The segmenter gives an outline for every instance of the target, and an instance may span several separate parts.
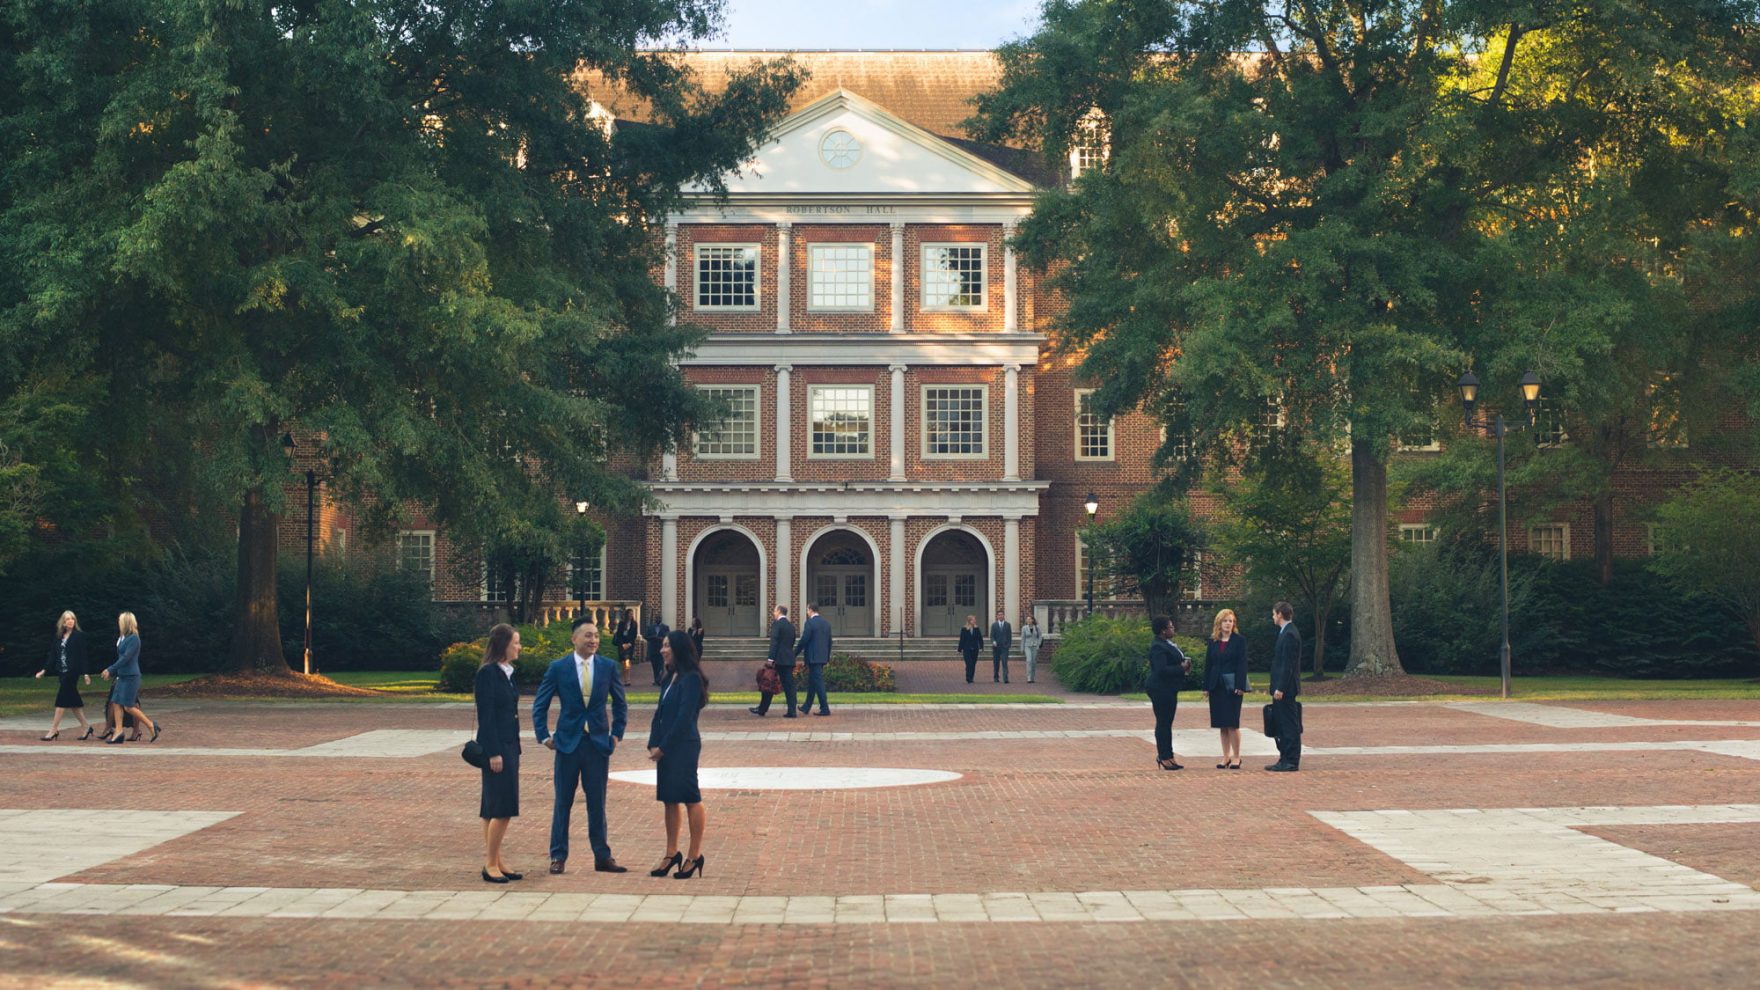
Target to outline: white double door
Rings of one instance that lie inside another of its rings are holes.
[[[983,574],[978,568],[926,569],[923,575],[921,630],[924,636],[956,636],[963,626],[966,615],[977,615],[980,628],[988,629],[987,617],[980,614],[985,592]]]
[[[742,568],[708,567],[699,577],[696,616],[702,618],[706,635],[741,637],[764,635],[758,603],[759,576],[756,571]]]
[[[865,637],[874,635],[873,583],[871,569],[865,566],[835,565],[819,565],[813,574],[812,585],[814,600],[818,603],[821,615],[825,617],[831,626],[834,637]]]

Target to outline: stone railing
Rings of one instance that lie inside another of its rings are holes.
[[[1086,599],[1075,600],[1038,600],[1033,603],[1034,616],[1047,637],[1059,637],[1065,625],[1078,621],[1089,613]],[[1177,604],[1173,617],[1177,628],[1182,634],[1208,636],[1211,621],[1216,611],[1227,604],[1221,601],[1201,600],[1183,600]],[[1146,622],[1150,617],[1143,601],[1132,599],[1096,599],[1093,604],[1093,613],[1115,618],[1140,618]]]
[[[642,620],[642,601],[589,600],[584,603],[585,613],[593,619],[607,639],[626,608],[633,610],[639,627]],[[553,621],[571,618],[581,610],[583,603],[577,600],[547,601],[537,607],[537,624],[547,624]]]

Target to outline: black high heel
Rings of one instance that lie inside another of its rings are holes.
[[[106,744],[122,744],[128,741],[126,736],[117,735],[106,740]]]
[[[40,741],[52,741],[58,738],[59,734],[58,730],[44,736],[40,737]]]
[[[481,877],[483,881],[490,883],[505,884],[510,882],[510,878],[506,876],[490,876],[485,867],[481,871]]]
[[[688,870],[682,867],[674,875],[673,879],[689,879],[702,874],[705,861],[705,857],[699,854],[691,864]]]
[[[151,736],[148,740],[149,743],[156,741],[160,734],[162,729],[162,724],[155,722]]]
[[[676,867],[682,863],[682,852],[676,852],[658,868],[650,871],[649,875],[652,877],[664,877]]]
[[[83,741],[91,738],[94,734],[95,728],[88,725],[84,734],[75,741]]]

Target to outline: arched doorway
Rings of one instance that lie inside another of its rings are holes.
[[[821,613],[830,623],[834,636],[874,636],[877,586],[874,552],[869,543],[856,533],[846,530],[830,530],[813,541],[806,554],[806,587],[810,601],[817,602]]]
[[[977,615],[980,628],[987,629],[991,618],[988,614],[990,561],[987,549],[972,533],[963,530],[949,529],[933,535],[924,546],[921,554],[919,580],[921,611],[919,630],[922,636],[952,636],[958,633],[967,615]]]
[[[682,627],[687,627],[692,617],[702,618],[707,636],[750,637],[764,634],[764,618],[760,601],[763,564],[757,545],[742,531],[722,528],[702,537],[691,556],[693,571],[691,610],[677,619]]]

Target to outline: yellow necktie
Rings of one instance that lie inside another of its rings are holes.
[[[582,698],[584,706],[589,706],[593,675],[592,666],[592,658],[584,658],[582,665],[582,675],[580,679],[582,686]]]

